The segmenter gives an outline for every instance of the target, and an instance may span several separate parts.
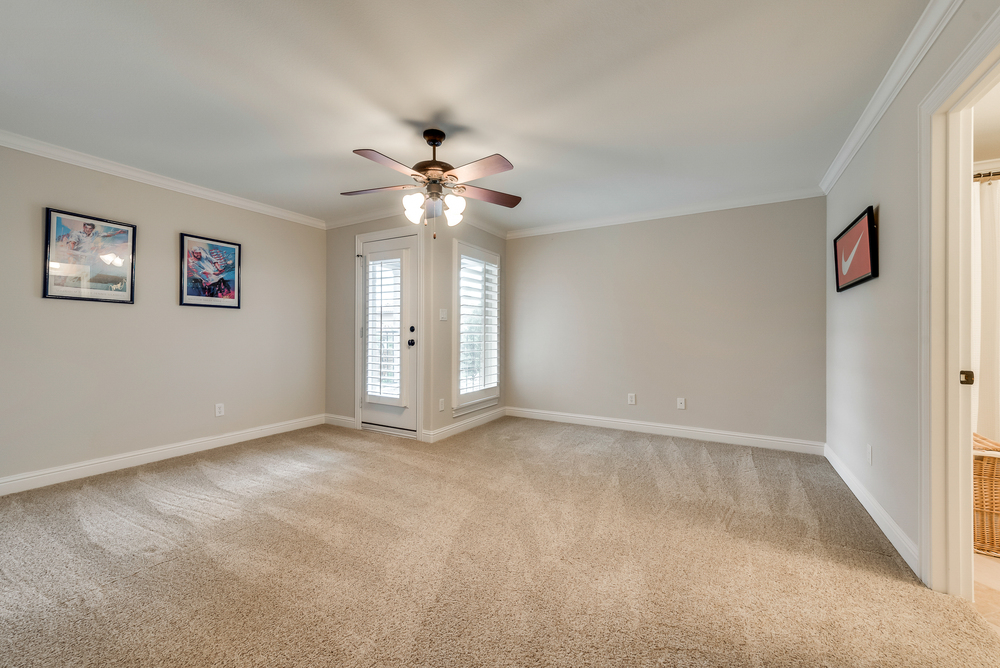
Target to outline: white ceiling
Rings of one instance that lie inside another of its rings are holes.
[[[577,0],[474,2],[468,0],[275,1],[233,0],[4,0],[0,14],[0,129],[226,193],[318,218],[335,225],[401,213],[398,193],[342,198],[340,191],[406,183],[408,178],[350,153],[355,148],[373,148],[409,165],[431,156],[419,133],[433,124],[450,133],[438,157],[457,166],[499,151],[515,165],[513,171],[477,180],[476,185],[521,195],[524,202],[513,210],[470,200],[466,216],[505,232],[560,225],[647,219],[671,214],[823,194],[818,185],[926,5],[926,0]]]

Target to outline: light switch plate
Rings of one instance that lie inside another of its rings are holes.
[[[440,309],[439,316],[440,321],[447,321],[448,319],[448,314],[447,309]]]

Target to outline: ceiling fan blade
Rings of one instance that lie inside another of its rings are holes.
[[[409,167],[377,151],[370,149],[358,149],[353,151],[357,155],[364,157],[409,176],[414,176],[423,177],[420,173],[415,171]]]
[[[415,189],[421,187],[419,184],[414,183],[406,185],[392,186],[361,190],[340,193],[343,195],[348,195],[348,196],[365,194],[386,191],[394,191]]]
[[[445,172],[445,176],[451,175],[455,177],[458,183],[463,183],[494,174],[499,173],[513,169],[513,165],[505,158],[498,154],[492,155]]]
[[[516,206],[521,202],[521,197],[487,189],[473,186],[465,185],[461,196],[475,199],[511,208]]]

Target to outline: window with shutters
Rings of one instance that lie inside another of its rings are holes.
[[[499,255],[455,240],[455,272],[456,280],[454,308],[454,373],[453,412],[455,416],[497,404],[499,400],[499,312]]]

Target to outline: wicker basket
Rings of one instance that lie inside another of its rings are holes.
[[[975,452],[973,464],[974,518],[974,548],[976,552],[1000,558],[1000,457]]]

